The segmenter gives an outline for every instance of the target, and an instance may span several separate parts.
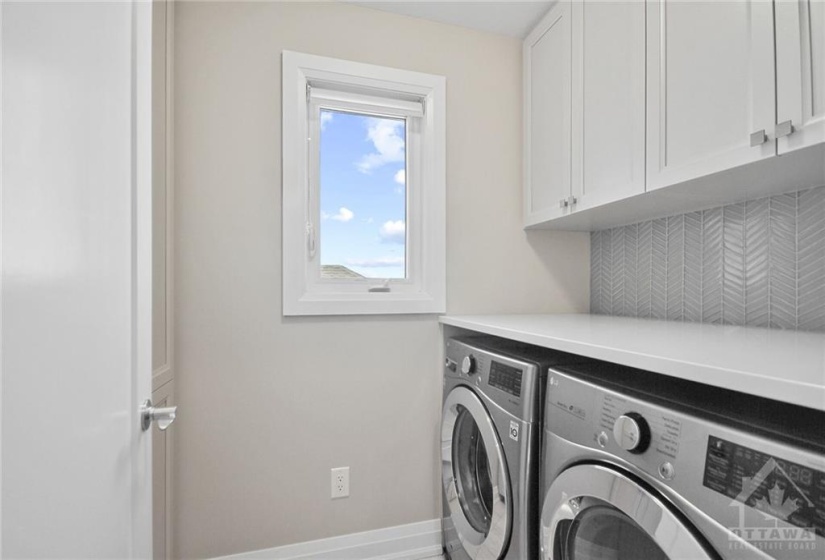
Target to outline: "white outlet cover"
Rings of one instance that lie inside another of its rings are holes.
[[[331,468],[331,499],[345,498],[349,496],[349,467]]]

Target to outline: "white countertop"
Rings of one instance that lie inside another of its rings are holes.
[[[500,315],[444,316],[439,320],[444,324],[651,371],[719,387],[825,411],[825,334],[745,327],[676,322],[582,314],[553,315]]]

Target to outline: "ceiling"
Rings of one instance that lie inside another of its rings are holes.
[[[554,0],[523,0],[506,1],[462,0],[455,1],[427,0],[410,1],[396,0],[376,0],[358,1],[344,0],[349,3],[404,15],[426,19],[523,39],[538,21],[547,11]]]

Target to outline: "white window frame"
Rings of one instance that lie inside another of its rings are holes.
[[[382,314],[441,313],[446,312],[446,195],[445,134],[446,82],[445,77],[287,51],[282,55],[282,138],[283,316]],[[373,279],[333,280],[320,278],[320,245],[317,240],[320,227],[318,164],[320,125],[318,116],[321,108],[406,118],[406,272],[406,278],[385,281]],[[390,291],[374,291],[388,287]]]

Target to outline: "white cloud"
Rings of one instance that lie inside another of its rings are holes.
[[[327,213],[322,211],[321,214],[322,219],[332,219],[338,221],[344,222],[348,222],[354,218],[354,213],[350,210],[344,207],[341,207],[336,215],[331,215]]]
[[[406,241],[405,234],[405,223],[402,219],[397,221],[386,221],[381,227],[379,233],[383,242],[390,243],[398,243],[402,244]]]
[[[401,170],[397,171],[394,177],[395,182],[399,184],[404,185],[406,181],[406,178],[405,169],[399,169]]]
[[[320,127],[322,131],[325,129],[325,125],[333,120],[333,113],[328,111],[322,111],[320,115]]]
[[[356,163],[356,167],[363,173],[370,173],[374,169],[388,163],[404,161],[405,153],[405,141],[403,137],[403,121],[377,118],[370,118],[368,122],[367,138],[372,142],[376,152],[364,156]]]
[[[348,265],[367,268],[371,268],[392,267],[404,265],[404,257],[380,257],[373,259],[365,259],[361,260],[353,259],[348,259],[346,262]]]

